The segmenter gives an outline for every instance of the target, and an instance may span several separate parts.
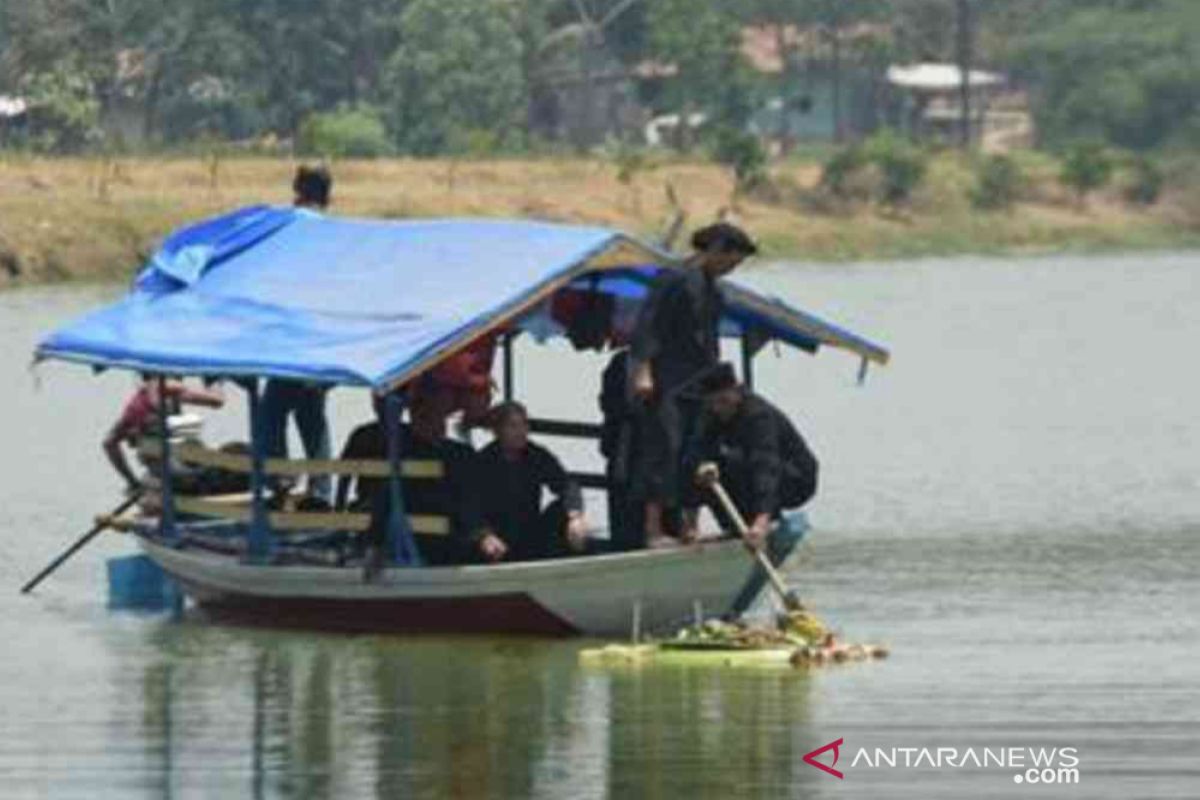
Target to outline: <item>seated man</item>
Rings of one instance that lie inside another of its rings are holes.
[[[379,396],[372,394],[372,404],[376,415],[375,419],[354,429],[344,445],[338,460],[343,461],[363,460],[367,461],[388,459],[385,430],[381,421],[383,414],[383,401]],[[383,478],[351,475],[344,475],[339,478],[333,507],[338,511],[366,511],[370,509],[376,493],[387,488],[387,480]]]
[[[126,403],[119,417],[103,440],[103,448],[114,470],[125,480],[127,493],[132,494],[141,490],[141,481],[130,466],[122,446],[136,447],[139,439],[144,435],[157,436],[160,415],[164,408],[168,417],[179,414],[183,404],[211,408],[221,408],[224,403],[224,395],[218,388],[191,388],[181,380],[173,379],[164,382],[165,396],[160,391],[159,379],[148,376]],[[159,467],[158,461],[143,463],[152,474],[157,474]]]
[[[424,561],[432,566],[462,563],[474,559],[477,546],[483,534],[478,509],[475,452],[468,446],[446,438],[447,405],[438,392],[416,390],[410,394],[410,423],[399,426],[399,446],[401,460],[438,461],[444,469],[442,478],[403,478],[401,484],[405,514],[448,518],[450,526],[446,534],[414,532],[414,540]],[[351,479],[343,479],[338,491],[337,504],[339,508],[371,509],[374,519],[372,527],[377,541],[390,516],[390,493],[388,479],[363,477],[355,481],[355,498],[350,499]],[[383,424],[377,420],[354,430],[343,452],[342,459],[387,459],[387,440]]]
[[[800,435],[782,412],[765,400],[740,385],[730,364],[722,363],[713,369],[702,382],[704,405],[696,430],[687,448],[684,463],[685,475],[696,476],[685,495],[685,540],[695,539],[697,510],[702,501],[707,501],[725,530],[732,530],[731,522],[719,504],[713,503],[708,488],[718,478],[748,525],[747,543],[760,548],[765,541],[772,523],[783,511],[803,506],[816,493],[818,463]],[[704,463],[716,463],[720,476],[698,469]]]
[[[583,499],[579,486],[571,480],[559,460],[548,449],[529,441],[528,415],[524,406],[513,401],[497,406],[492,412],[495,440],[480,452],[478,475],[481,489],[481,509],[485,532],[479,543],[480,554],[488,561],[521,561],[555,557],[569,551],[582,552],[586,545],[586,527],[583,512]],[[542,510],[543,487],[558,498]]]

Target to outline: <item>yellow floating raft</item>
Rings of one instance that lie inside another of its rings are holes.
[[[885,646],[841,643],[819,619],[804,610],[782,615],[776,629],[753,627],[742,622],[730,623],[712,620],[680,630],[674,638],[637,644],[613,644],[581,650],[578,657],[583,664],[601,666],[638,666],[652,664],[666,664],[696,666],[805,668],[885,658],[890,654]]]

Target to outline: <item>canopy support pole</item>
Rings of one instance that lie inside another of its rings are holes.
[[[387,560],[394,564],[405,566],[419,566],[420,560],[404,503],[401,477],[400,442],[400,420],[402,401],[398,393],[393,391],[386,395],[383,406],[383,422],[386,433],[389,468],[389,513],[385,528],[384,545]]]
[[[265,427],[258,378],[251,378],[245,382],[244,387],[247,392],[249,405],[251,453],[251,468],[250,481],[252,497],[252,512],[247,544],[249,560],[253,562],[264,562],[269,558],[271,545],[270,526],[265,494],[267,484],[265,466],[266,456]]]
[[[741,340],[741,357],[742,377],[743,383],[748,389],[753,390],[754,384],[753,360],[756,349],[751,341],[749,331],[744,331]]]
[[[166,541],[175,545],[178,541],[178,529],[176,523],[176,512],[173,493],[173,479],[169,416],[170,412],[168,398],[166,377],[162,375],[157,377],[158,400],[158,432],[161,446],[160,461],[160,536]]]
[[[513,341],[516,333],[508,333],[503,336],[503,393],[505,402],[512,402],[514,398],[514,370]]]

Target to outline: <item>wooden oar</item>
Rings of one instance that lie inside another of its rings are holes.
[[[787,609],[791,611],[802,610],[804,606],[795,590],[789,589],[763,549],[752,545],[747,541],[746,546],[753,554],[767,576],[769,582]],[[714,478],[711,487],[728,516],[731,518],[744,541],[749,531],[747,524],[718,478]]]
[[[100,533],[111,525],[116,518],[134,505],[141,498],[141,493],[137,492],[131,496],[109,514],[102,518],[98,519],[93,527],[47,566],[36,576],[21,588],[21,593],[26,594],[31,591],[72,556],[81,549]]]

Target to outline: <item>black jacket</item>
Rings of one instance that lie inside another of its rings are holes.
[[[627,462],[628,455],[625,441],[628,437],[624,430],[635,420],[634,407],[630,401],[628,387],[629,349],[621,349],[614,354],[602,373],[602,388],[598,399],[602,417],[602,423],[599,446],[602,456],[611,463],[615,461]],[[619,473],[624,474],[627,466],[623,463]]]
[[[724,423],[706,410],[701,416],[697,428],[685,452],[685,464],[688,490],[684,506],[697,508],[703,499],[694,482],[695,470],[704,461],[715,461],[721,469],[721,481],[747,522],[762,512],[776,518],[781,510],[802,506],[816,493],[818,464],[803,438],[783,413],[767,401],[747,390],[739,410],[729,422]]]
[[[440,479],[403,478],[401,484],[405,512],[410,515],[428,515],[449,517],[451,525],[450,535],[413,534],[418,549],[426,562],[433,565],[461,563],[471,560],[476,536],[481,528],[477,473],[477,453],[467,445],[447,439],[432,443],[417,439],[407,424],[400,426],[400,456],[402,460],[434,460],[443,463],[444,477]],[[372,509],[373,527],[379,536],[390,515],[390,493],[387,479],[361,478],[357,483],[354,507]],[[355,429],[342,453],[342,459],[387,459],[386,437],[380,422],[373,422]],[[339,508],[345,502],[348,491],[340,485],[338,493]]]
[[[724,307],[724,301],[716,282],[701,269],[666,270],[657,280],[639,314],[631,345],[631,356],[639,363],[650,361],[660,393],[666,393],[693,379],[719,361],[719,323]]]
[[[553,537],[554,532],[546,530],[541,521],[543,488],[547,489],[560,500],[566,512],[583,511],[583,500],[580,488],[570,477],[557,458],[547,449],[530,441],[523,457],[515,461],[507,460],[498,442],[493,442],[480,451],[478,459],[478,474],[480,489],[481,514],[484,524],[494,530],[510,547],[510,560],[544,557],[551,552],[554,542],[545,540]]]

